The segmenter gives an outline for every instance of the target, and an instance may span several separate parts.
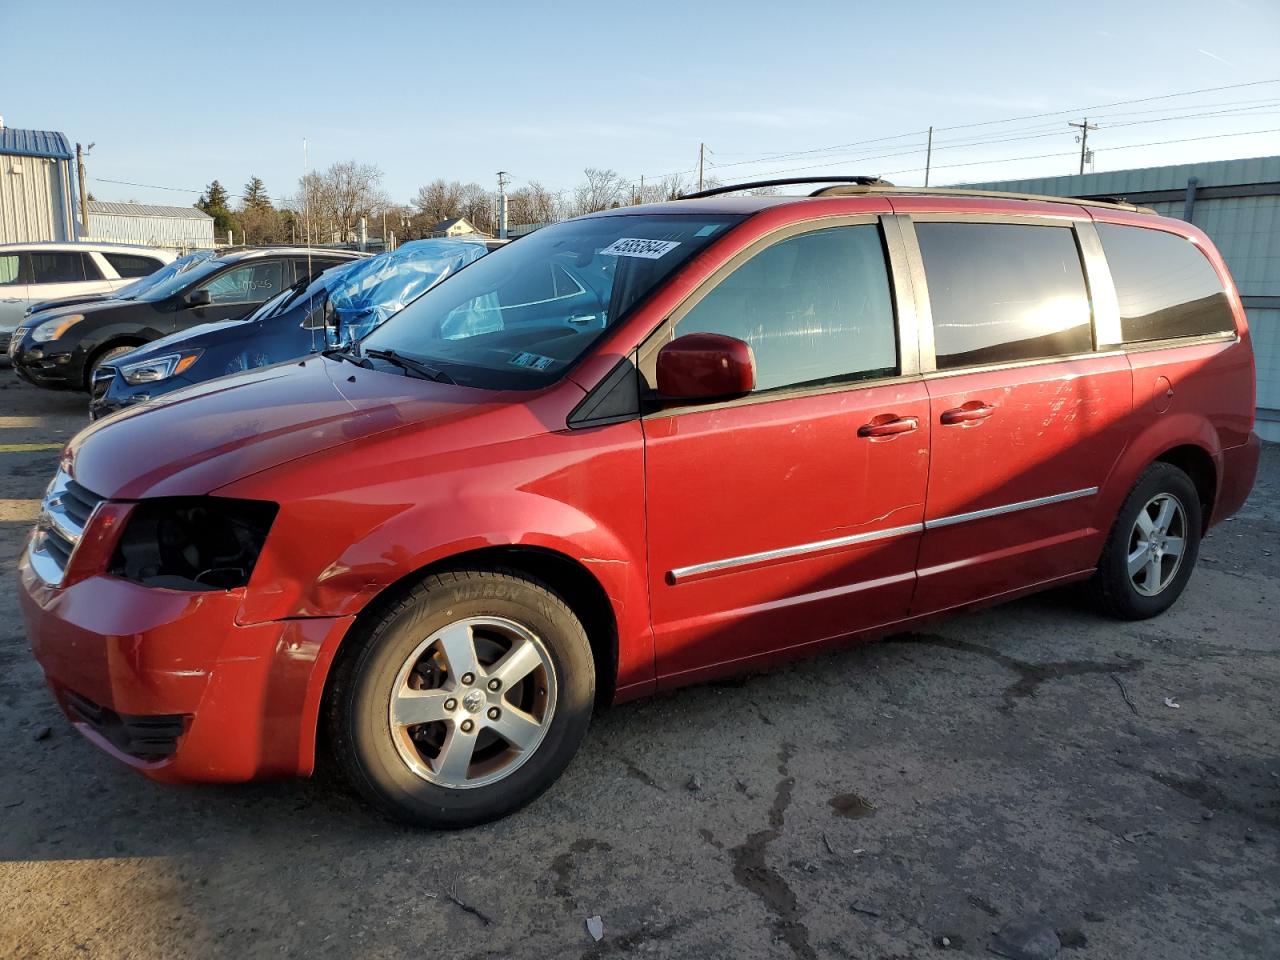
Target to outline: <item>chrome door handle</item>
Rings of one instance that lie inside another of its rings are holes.
[[[858,430],[858,436],[871,438],[892,436],[913,431],[918,429],[918,419],[914,417],[895,417],[891,415],[887,418],[878,417],[872,421],[861,426]]]
[[[992,416],[997,408],[978,401],[974,401],[960,407],[951,409],[943,412],[940,417],[940,422],[945,425],[952,425],[983,420]]]

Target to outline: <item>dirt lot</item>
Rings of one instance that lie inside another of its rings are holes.
[[[1186,597],[1162,619],[1121,625],[1086,611],[1073,594],[1046,595],[765,675],[680,692],[602,714],[566,777],[541,801],[503,822],[460,834],[421,833],[382,821],[324,781],[186,789],[154,785],[124,769],[79,738],[55,709],[27,648],[12,589],[16,555],[63,442],[83,425],[84,398],[21,387],[0,370],[0,957],[608,957],[926,957],[950,951],[985,957],[994,931],[1015,920],[1040,921],[1059,932],[1065,958],[1280,958],[1280,555],[1280,447],[1266,450],[1261,481],[1241,516],[1212,533]],[[604,939],[594,942],[583,921],[601,916]]]

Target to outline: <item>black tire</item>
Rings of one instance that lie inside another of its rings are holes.
[[[336,765],[350,783],[375,806],[396,818],[417,825],[449,829],[476,825],[507,815],[534,800],[560,776],[579,748],[589,726],[594,702],[595,676],[591,649],[583,626],[564,600],[543,584],[523,574],[501,570],[457,570],[428,576],[374,623],[336,665],[327,705],[331,747]],[[391,696],[403,667],[420,643],[447,625],[471,617],[494,617],[512,621],[539,637],[554,669],[555,703],[541,740],[517,767],[493,784],[455,788],[433,783],[414,772],[402,756],[388,714]]]
[[[108,363],[115,358],[137,349],[137,345],[120,345],[106,348],[92,358],[86,370],[84,386],[85,392],[90,390],[95,372],[102,366]]]
[[[1185,472],[1166,462],[1155,462],[1148,466],[1139,477],[1122,507],[1105,544],[1093,583],[1098,604],[1104,612],[1119,619],[1139,620],[1157,616],[1169,608],[1180,596],[1191,576],[1198,556],[1202,527],[1202,506],[1197,488]],[[1171,580],[1155,595],[1146,595],[1139,590],[1128,570],[1131,539],[1140,513],[1152,499],[1163,494],[1175,497],[1185,513],[1185,535],[1181,562]]]

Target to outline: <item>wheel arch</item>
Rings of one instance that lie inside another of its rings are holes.
[[[449,570],[474,569],[502,570],[531,577],[555,591],[583,622],[596,666],[596,701],[599,706],[612,702],[618,675],[618,624],[613,606],[602,584],[586,566],[564,553],[546,547],[515,544],[483,547],[449,555],[411,571],[385,587],[360,610],[339,644],[326,668],[317,712],[307,722],[315,725],[315,744],[318,751],[325,734],[322,719],[330,701],[331,687],[341,658],[351,655],[371,627],[414,586],[427,576]]]
[[[106,352],[119,347],[126,347],[134,348],[145,345],[151,341],[144,337],[134,334],[123,334],[112,337],[96,346],[86,357],[81,378],[83,388],[87,390],[91,384],[92,372],[96,363]]]
[[[1202,446],[1192,443],[1185,443],[1168,449],[1155,457],[1153,462],[1164,462],[1176,467],[1188,475],[1197,490],[1202,510],[1202,534],[1208,530],[1217,496],[1219,479],[1217,466],[1211,454]]]

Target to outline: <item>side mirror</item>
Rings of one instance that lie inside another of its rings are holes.
[[[714,333],[691,333],[677,338],[660,349],[657,358],[657,391],[662,398],[680,400],[709,400],[735,397],[750,393],[755,384],[755,362],[752,349],[747,343],[736,338]]]
[[[192,307],[200,307],[209,305],[211,302],[211,295],[207,289],[199,289],[190,293],[186,298],[187,306]]]

